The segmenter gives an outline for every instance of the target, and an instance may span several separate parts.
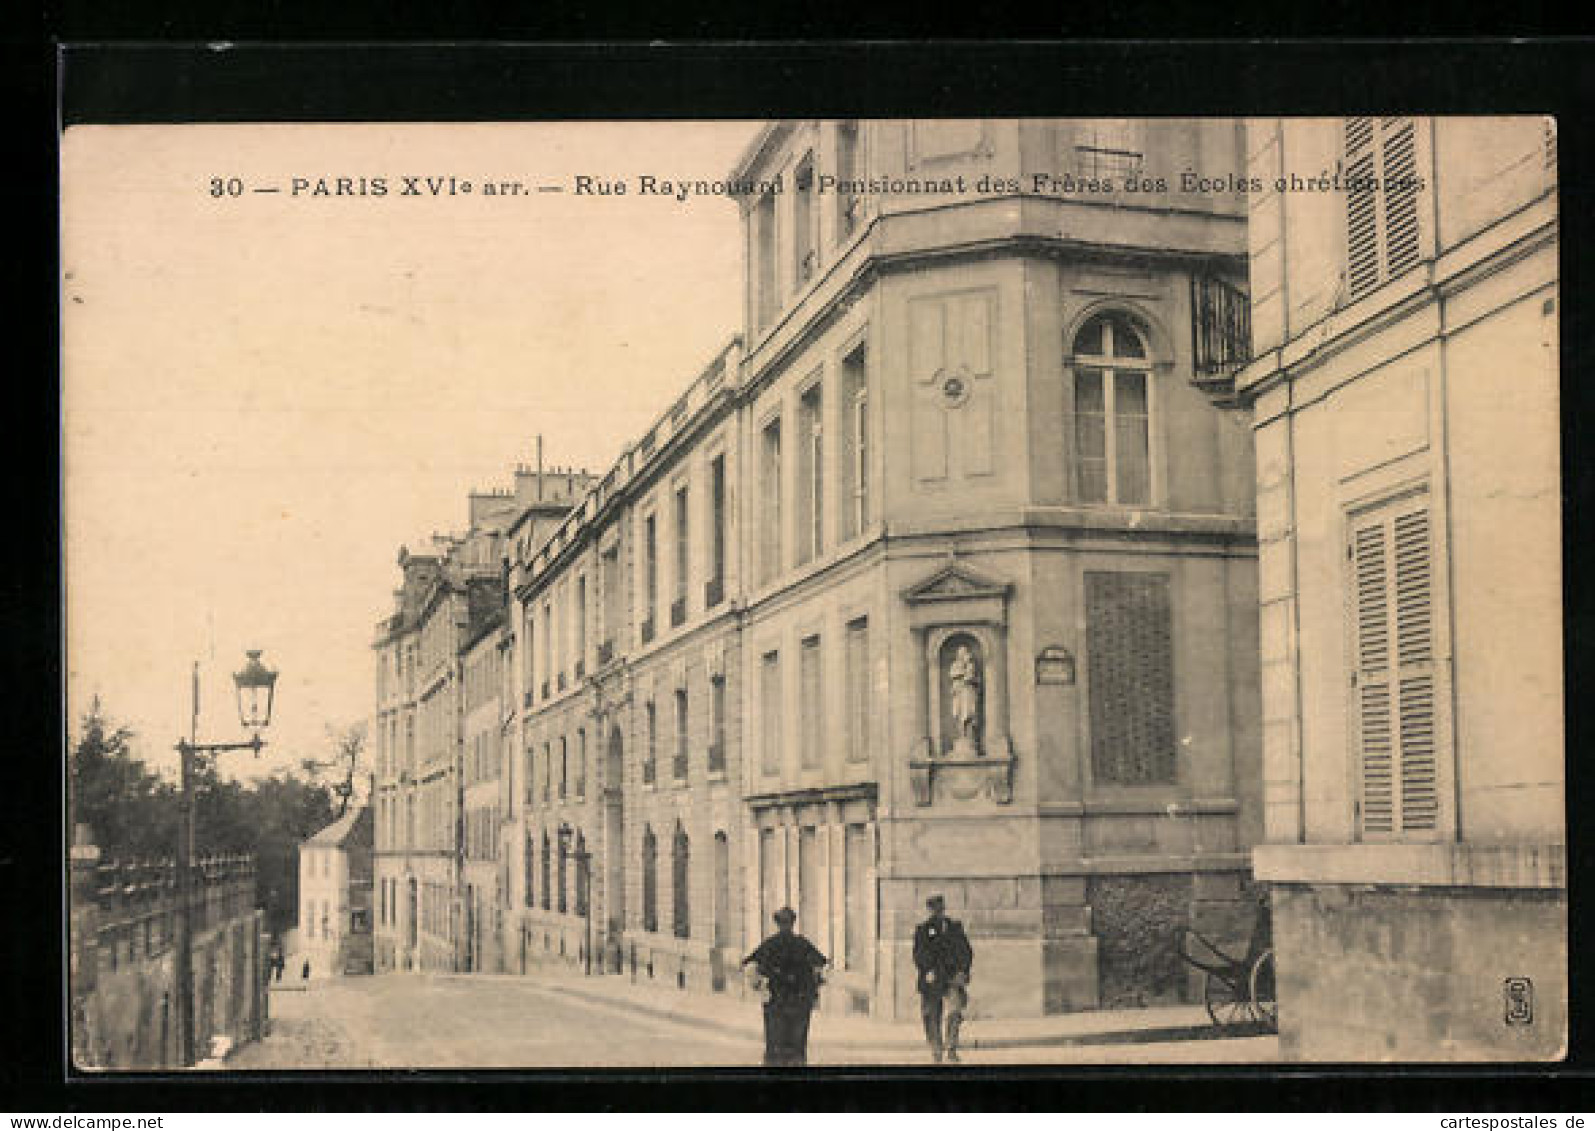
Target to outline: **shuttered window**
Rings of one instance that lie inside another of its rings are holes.
[[[1346,194],[1347,244],[1347,279],[1350,297],[1354,300],[1416,265],[1420,257],[1418,198],[1417,128],[1414,119],[1399,117],[1354,117],[1346,120],[1344,131],[1344,177],[1350,189]]]
[[[1442,726],[1439,680],[1435,655],[1433,558],[1430,514],[1426,498],[1419,496],[1355,519],[1348,548],[1354,663],[1352,690],[1360,785],[1357,806],[1361,833],[1369,839],[1436,834],[1441,829],[1440,750]]]
[[[1167,574],[1115,572],[1089,572],[1085,574],[1091,753],[1095,781],[1131,786],[1175,781],[1174,703],[1171,601]]]

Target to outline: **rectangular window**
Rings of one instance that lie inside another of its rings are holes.
[[[1138,785],[1174,782],[1176,774],[1173,705],[1174,701],[1171,598],[1167,574],[1115,572],[1086,572],[1087,641],[1092,769],[1097,782],[1125,785]]]
[[[870,760],[871,679],[869,655],[869,630],[867,618],[859,618],[846,625],[845,660],[847,759],[851,762],[864,763]]]
[[[865,367],[866,354],[864,345],[860,344],[840,364],[840,394],[843,417],[840,471],[841,480],[838,493],[842,542],[858,536],[870,523],[868,464],[868,408]]]
[[[553,624],[553,612],[551,602],[545,602],[543,609],[543,619],[541,669],[541,692],[544,699],[550,697],[551,677],[553,671],[554,655],[552,648]]]
[[[723,601],[727,543],[726,478],[725,455],[718,455],[710,462],[710,503],[711,507],[710,548],[710,576],[706,585],[706,607],[712,608]]]
[[[585,574],[577,579],[575,593],[574,622],[574,637],[573,644],[575,660],[575,676],[579,679],[585,675],[585,661],[587,645],[587,580]]]
[[[823,939],[823,924],[821,920],[822,881],[818,846],[817,829],[813,826],[806,826],[799,829],[798,846],[799,883],[798,888],[798,929],[813,939]]]
[[[774,912],[786,903],[784,872],[776,852],[776,830],[768,828],[759,829],[758,841],[759,845],[760,915],[761,930],[768,930]]]
[[[761,512],[758,517],[760,528],[760,557],[761,581],[767,583],[774,580],[781,572],[783,551],[781,501],[782,478],[781,423],[778,417],[765,426],[761,435]]]
[[[801,764],[804,769],[817,769],[822,763],[822,746],[825,718],[821,642],[820,637],[816,635],[804,638],[801,643],[800,658],[800,691],[799,714],[801,729]]]
[[[603,665],[612,658],[615,640],[620,639],[624,616],[625,600],[622,584],[618,544],[605,551],[602,557],[602,581],[605,603],[603,633],[603,642],[600,647],[599,665]]]
[[[756,328],[763,329],[773,321],[779,305],[777,265],[776,199],[774,193],[765,193],[755,205],[752,214],[752,227],[754,278],[754,290],[753,303]]]
[[[657,715],[655,703],[650,701],[645,704],[645,740],[643,769],[643,783],[652,784],[656,779],[657,751]]]
[[[1075,148],[1076,166],[1079,176],[1092,179],[1109,179],[1117,182],[1140,175],[1143,169],[1145,140],[1141,123],[1126,119],[1105,119],[1081,123]]]
[[[687,779],[688,763],[689,711],[688,692],[684,689],[677,689],[674,694],[674,750],[672,768],[672,778],[678,782],[683,782]]]
[[[798,560],[800,564],[812,560],[824,551],[824,476],[823,397],[821,384],[817,379],[800,399],[798,429],[800,448],[798,452],[800,493],[798,500]]]
[[[873,903],[867,881],[872,863],[867,826],[863,824],[846,825],[844,848],[844,892],[845,896],[844,951],[845,969],[859,971],[865,969],[870,915]]]
[[[1420,257],[1416,122],[1410,117],[1351,117],[1344,125],[1344,164],[1346,185],[1347,285],[1350,299],[1355,299],[1416,265]]]
[[[838,242],[845,241],[857,228],[862,196],[848,187],[860,177],[861,160],[860,123],[855,120],[844,120],[837,124],[837,158],[836,229]]]
[[[724,773],[726,765],[726,698],[725,679],[722,677],[712,678],[710,686],[711,704],[711,743],[708,754],[708,768],[710,773],[717,774]]]
[[[1364,837],[1377,840],[1406,835],[1419,840],[1437,835],[1441,828],[1440,754],[1444,721],[1434,638],[1435,603],[1430,514],[1426,497],[1409,498],[1353,520],[1348,552],[1355,669],[1351,676],[1360,773],[1359,826]]]
[[[644,603],[645,617],[642,629],[642,643],[649,643],[653,639],[657,625],[658,585],[658,552],[656,519],[654,515],[648,515],[644,521]]]
[[[780,774],[782,759],[781,741],[782,731],[782,695],[779,653],[773,650],[762,655],[760,669],[761,761],[761,767],[764,773],[771,775]]]
[[[795,169],[793,180],[794,194],[794,231],[793,248],[796,284],[800,287],[814,276],[817,266],[817,255],[815,235],[814,182],[814,161],[812,154],[805,156]]]
[[[672,627],[684,622],[687,601],[690,546],[688,486],[683,485],[676,489],[674,500],[674,523],[675,545],[673,589],[674,595],[671,612]]]

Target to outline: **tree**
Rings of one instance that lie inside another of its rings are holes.
[[[97,695],[82,719],[79,737],[69,756],[69,810],[73,824],[87,825],[106,859],[154,859],[171,857],[176,847],[178,804],[175,788],[152,773],[130,751],[133,730],[110,722]]]
[[[199,857],[222,853],[248,853],[256,859],[257,904],[266,910],[268,929],[279,933],[297,918],[298,844],[336,819],[354,790],[346,791],[342,808],[335,804],[334,791],[340,783],[354,784],[351,769],[331,787],[287,772],[247,786],[219,772],[214,757],[198,756],[194,765],[195,843]],[[69,811],[73,824],[86,824],[106,860],[172,860],[177,846],[179,803],[177,787],[154,774],[131,751],[132,730],[112,723],[96,697],[81,721],[78,738],[69,755]],[[339,751],[357,761],[358,745],[351,756],[346,742]]]
[[[333,747],[333,754],[326,760],[304,759],[299,763],[311,780],[325,783],[337,803],[335,817],[343,817],[357,794],[363,766],[367,732],[366,722],[362,720],[343,727],[327,725],[326,732]]]

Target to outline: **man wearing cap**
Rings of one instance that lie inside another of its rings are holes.
[[[784,906],[773,915],[778,930],[743,960],[742,965],[753,964],[768,993],[764,1007],[765,1051],[764,1064],[771,1066],[801,1066],[806,1064],[806,1047],[811,1013],[816,1002],[821,981],[820,972],[828,962],[827,958],[805,938],[794,931],[796,913]]]
[[[935,1061],[957,1062],[959,1030],[967,1004],[967,990],[972,962],[972,950],[962,925],[945,914],[945,899],[937,893],[926,900],[931,916],[916,928],[912,956],[919,973],[917,987],[921,997],[921,1010],[925,1033]]]

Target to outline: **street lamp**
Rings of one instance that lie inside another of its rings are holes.
[[[253,732],[249,741],[205,744],[197,741],[200,699],[198,661],[194,662],[192,672],[192,709],[190,737],[175,744],[181,757],[179,834],[177,850],[177,874],[179,909],[176,966],[176,989],[180,1055],[183,1066],[190,1066],[196,1062],[192,957],[193,929],[193,858],[195,846],[194,776],[197,757],[242,749],[253,750],[257,759],[264,742],[260,733],[270,722],[277,673],[260,663],[261,650],[248,650],[245,667],[233,675],[240,723]]]
[[[247,650],[246,655],[248,661],[243,669],[233,675],[238,703],[240,722],[245,728],[258,730],[269,725],[274,696],[274,688],[278,673],[268,669],[260,662],[261,650]]]

